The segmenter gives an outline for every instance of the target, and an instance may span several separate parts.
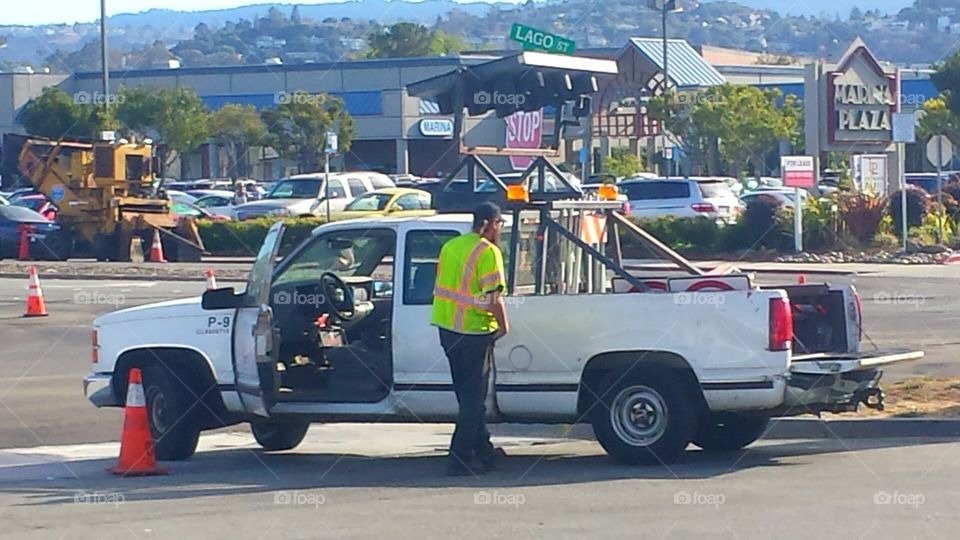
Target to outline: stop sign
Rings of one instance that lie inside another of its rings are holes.
[[[505,118],[506,129],[505,134],[505,148],[510,149],[528,148],[533,149],[540,148],[542,139],[543,113],[542,108],[535,111],[529,112],[519,111]],[[524,170],[529,166],[533,158],[526,156],[510,156],[511,167],[516,170]]]

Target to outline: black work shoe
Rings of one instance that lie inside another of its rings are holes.
[[[491,471],[495,469],[507,455],[503,448],[495,447],[489,452],[479,458],[483,466],[486,471]]]

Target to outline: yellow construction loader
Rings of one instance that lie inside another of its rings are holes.
[[[130,261],[133,238],[140,238],[141,249],[148,252],[155,231],[159,231],[166,259],[174,261],[198,261],[204,249],[194,219],[171,213],[171,202],[154,182],[152,146],[147,143],[106,140],[95,142],[70,141],[18,136],[7,136],[3,146],[18,145],[18,169],[39,192],[47,196],[58,208],[57,220],[65,232],[55,246],[47,248],[58,259],[66,259],[76,252],[90,250],[97,260]]]

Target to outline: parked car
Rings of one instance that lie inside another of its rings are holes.
[[[906,173],[905,178],[907,184],[916,186],[922,189],[929,194],[936,194],[938,190],[938,184],[937,173]],[[943,178],[943,183],[946,184],[949,177],[945,175]]]
[[[236,206],[237,219],[242,220],[266,216],[288,217],[324,215],[327,207],[326,190],[323,173],[311,173],[288,177],[275,183],[272,189],[263,199]],[[393,181],[385,175],[373,172],[342,172],[330,174],[330,198],[329,205],[332,213],[342,212],[353,199],[365,193],[379,189],[395,187]]]
[[[72,246],[69,238],[62,234],[60,226],[27,207],[16,205],[0,206],[0,259],[18,257],[22,232],[26,227],[30,245],[30,253],[32,257],[48,260],[64,260],[69,257]]]
[[[195,203],[197,198],[184,192],[176,190],[167,190],[166,192],[167,196],[171,201],[176,202],[187,203],[191,204]]]
[[[622,181],[618,186],[628,197],[630,208],[630,215],[637,218],[652,219],[662,217],[691,218],[696,217],[704,217],[726,223],[734,223],[738,218],[742,205],[728,185],[721,179],[705,179],[699,181],[687,178],[667,179],[641,179],[636,178]]]
[[[213,214],[230,217],[232,219],[236,218],[236,214],[234,202],[234,195],[231,191],[217,190],[195,190],[188,193],[197,197],[194,205]]]
[[[12,204],[28,208],[42,215],[49,221],[55,221],[58,213],[58,208],[43,194],[34,193],[32,194],[24,194],[16,197]]]
[[[421,190],[406,188],[385,188],[364,194],[356,198],[346,206],[344,211],[337,214],[339,218],[373,217],[389,215],[394,216],[423,216],[432,215],[437,212],[431,208],[431,193]]]
[[[793,188],[765,188],[745,193],[740,196],[740,200],[744,206],[755,200],[761,196],[769,196],[778,200],[786,208],[794,209],[795,201],[795,192]],[[804,203],[812,196],[805,190],[799,190]]]
[[[214,221],[231,221],[232,217],[225,215],[215,214],[203,208],[201,208],[191,203],[174,201],[171,206],[171,210],[174,215],[178,217],[183,216],[189,216],[198,219],[208,219]]]

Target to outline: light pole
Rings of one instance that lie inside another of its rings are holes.
[[[678,6],[678,0],[648,0],[648,8],[660,11],[661,17],[662,54],[663,76],[662,92],[665,100],[664,104],[668,105],[667,100],[669,99],[668,56],[667,13],[672,13],[681,12],[682,8]],[[660,126],[661,132],[661,143],[662,147],[661,154],[665,160],[664,169],[666,178],[670,178],[670,164],[666,163],[667,142],[665,122],[662,122]]]
[[[107,32],[107,23],[106,0],[100,0],[100,12],[101,10],[100,23],[101,53],[101,72],[102,82],[103,102],[104,112],[108,114],[109,108],[109,76],[108,55]]]

